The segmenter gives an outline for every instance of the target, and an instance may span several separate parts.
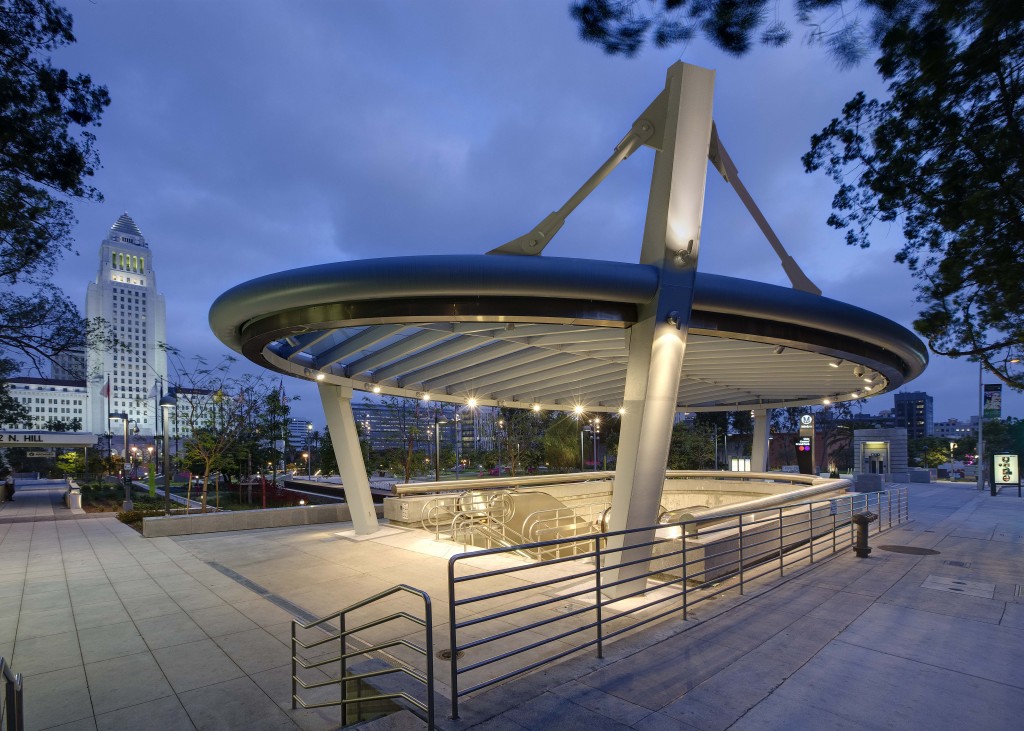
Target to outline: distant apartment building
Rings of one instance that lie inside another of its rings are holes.
[[[305,450],[313,430],[313,423],[307,420],[294,418],[289,421],[287,428],[287,435],[288,447],[294,451],[301,451]]]
[[[917,439],[932,436],[934,431],[933,418],[933,398],[924,392],[903,392],[894,395],[896,428],[906,428],[908,439]]]
[[[434,445],[435,418],[439,431],[438,441],[442,445],[458,449],[463,454],[469,454],[476,450],[493,448],[493,438],[479,439],[485,430],[481,429],[481,408],[468,413],[452,412],[452,408],[435,408],[418,404],[409,399],[399,400],[393,405],[368,401],[353,403],[353,413],[362,439],[368,442],[372,450],[381,450],[393,448],[406,448],[411,436],[415,448],[430,451]]]
[[[965,422],[954,418],[935,423],[933,435],[939,437],[953,439],[977,435],[977,418],[973,416],[971,422]]]
[[[70,423],[77,417],[84,425],[87,406],[86,380],[70,380],[24,377],[15,377],[7,381],[9,395],[28,409],[28,418],[25,422],[16,424],[2,424],[5,429],[42,430],[47,421],[58,420]]]

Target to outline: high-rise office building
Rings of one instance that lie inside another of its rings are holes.
[[[922,438],[933,435],[933,398],[924,392],[906,392],[894,394],[896,426],[906,428],[908,439]]]
[[[51,365],[50,378],[55,380],[84,381],[86,377],[86,354],[84,348],[71,348],[55,355]]]
[[[157,292],[153,255],[143,234],[126,212],[113,224],[101,244],[98,275],[87,287],[86,314],[88,319],[103,318],[116,340],[114,347],[106,349],[90,347],[87,352],[86,374],[89,394],[88,430],[98,434],[124,429],[122,423],[108,424],[108,413],[126,414],[133,430],[137,427],[141,434],[154,434],[159,418],[158,397],[159,383],[167,384],[166,333],[165,303],[163,295]]]

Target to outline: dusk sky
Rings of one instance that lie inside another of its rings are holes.
[[[737,60],[699,40],[671,50],[646,49],[637,59],[611,57],[580,41],[565,0],[488,0],[355,2],[68,0],[78,43],[55,54],[55,62],[107,86],[113,101],[96,136],[103,165],[94,182],[107,200],[77,205],[76,252],[61,262],[56,282],[84,309],[86,283],[97,274],[99,245],[118,215],[127,210],[146,236],[166,305],[169,344],[214,363],[228,352],[212,334],[206,320],[212,300],[237,283],[282,270],[334,261],[418,254],[479,254],[529,231],[592,174],[664,85],[666,67],[678,59],[717,70],[714,120],[741,177],[790,252],[826,296],[870,309],[909,327],[917,310],[912,277],[892,259],[902,242],[898,225],[879,230],[870,250],[847,248],[840,233],[826,226],[834,184],[822,174],[806,175],[799,160],[810,140],[858,90],[885,92],[870,64],[840,72],[821,47],[808,47],[801,27],[785,49],[759,49]],[[572,216],[545,254],[635,262],[639,254],[653,153],[645,148],[623,163]],[[731,189],[709,168],[699,270],[788,286],[777,258]],[[936,421],[978,413],[978,366],[934,356],[925,374],[904,389],[926,391],[934,397]],[[324,424],[313,386],[286,378],[286,392],[300,396],[292,415]],[[1004,393],[1004,415],[1022,415],[1024,396]],[[890,394],[863,405],[871,413],[893,406]]]

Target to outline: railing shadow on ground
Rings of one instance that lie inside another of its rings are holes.
[[[622,531],[598,533],[482,550],[451,556],[448,567],[451,716],[457,719],[459,699],[593,647],[602,658],[605,643],[673,615],[685,620],[691,608],[731,590],[742,594],[751,581],[779,576],[853,546],[853,515],[874,510],[878,518],[873,534],[910,520],[906,487],[877,493],[852,494],[817,501]],[[621,579],[610,569],[627,570],[628,578]],[[523,555],[543,556],[540,560],[523,561]]]

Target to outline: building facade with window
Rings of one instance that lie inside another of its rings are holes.
[[[167,382],[165,297],[158,292],[152,252],[141,231],[126,212],[113,224],[100,246],[99,268],[95,280],[88,285],[85,311],[88,319],[100,318],[108,324],[110,333],[116,340],[115,347],[108,349],[89,347],[86,354],[86,375],[89,401],[87,429],[97,434],[109,432],[109,413],[123,413],[133,420],[142,434],[155,435],[159,418],[159,384]]]
[[[72,423],[77,417],[82,425],[78,429],[83,430],[86,423],[87,401],[86,381],[82,380],[71,380],[25,377],[16,377],[7,380],[8,392],[12,398],[23,405],[28,411],[28,420],[22,423],[0,425],[8,429],[43,430],[46,423],[52,420]]]
[[[904,392],[894,394],[895,414],[895,423],[897,428],[906,428],[908,440],[932,436],[934,431],[933,418],[933,398],[924,392]]]

